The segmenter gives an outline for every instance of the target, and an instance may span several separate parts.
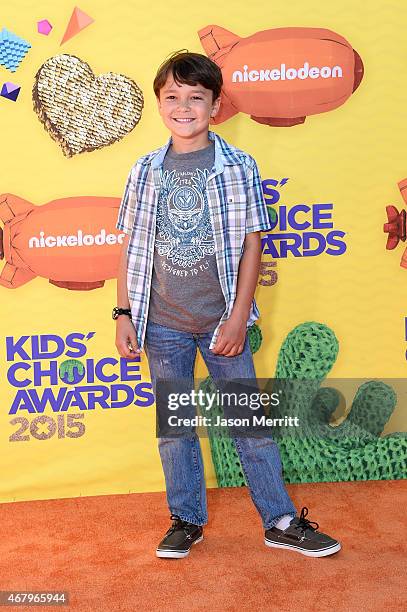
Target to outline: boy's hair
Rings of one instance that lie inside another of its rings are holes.
[[[221,70],[216,64],[205,55],[182,50],[173,53],[169,58],[165,60],[158,70],[153,85],[154,93],[159,99],[160,91],[165,84],[169,75],[173,76],[175,83],[180,84],[185,84],[193,86],[199,84],[212,91],[214,102],[220,95],[223,82]]]

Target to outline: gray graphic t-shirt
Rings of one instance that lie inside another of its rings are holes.
[[[194,152],[178,154],[169,149],[164,160],[163,175],[158,204],[152,283],[148,318],[159,324],[179,330],[197,333],[212,331],[218,323],[226,307],[225,301],[219,281],[206,187],[206,181],[214,162],[214,145],[212,142],[208,147]]]

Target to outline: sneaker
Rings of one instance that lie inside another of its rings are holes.
[[[321,557],[330,555],[336,553],[341,549],[341,545],[338,541],[323,533],[317,531],[319,526],[317,522],[310,521],[304,517],[308,514],[308,508],[303,507],[299,518],[295,517],[291,520],[290,525],[284,530],[273,527],[265,531],[265,544],[270,547],[294,550],[304,555],[314,557]]]
[[[173,520],[173,524],[167,532],[157,548],[156,553],[157,557],[166,558],[185,558],[189,553],[191,546],[203,540],[203,527],[182,520],[179,516],[171,514],[170,518]]]

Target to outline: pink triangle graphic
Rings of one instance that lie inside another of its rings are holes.
[[[75,7],[70,18],[69,22],[63,37],[60,44],[61,45],[71,38],[75,36],[82,30],[95,21],[94,19],[88,15],[79,8]]]

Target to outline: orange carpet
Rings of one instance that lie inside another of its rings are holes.
[[[1,504],[0,590],[64,590],[70,593],[70,606],[58,609],[99,612],[159,610],[176,611],[204,610],[223,611],[277,611],[387,612],[407,610],[406,575],[406,527],[407,481],[369,481],[365,482],[326,483],[286,485],[298,512],[303,505],[309,508],[308,518],[321,524],[319,529],[341,540],[342,550],[333,556],[313,559],[294,552],[269,548],[264,545],[261,522],[246,488],[208,489],[209,524],[205,528],[203,541],[192,548],[188,557],[179,561],[155,558],[155,547],[170,524],[164,492]],[[35,605],[23,610],[45,610]],[[17,610],[21,608],[5,606],[0,610]]]

